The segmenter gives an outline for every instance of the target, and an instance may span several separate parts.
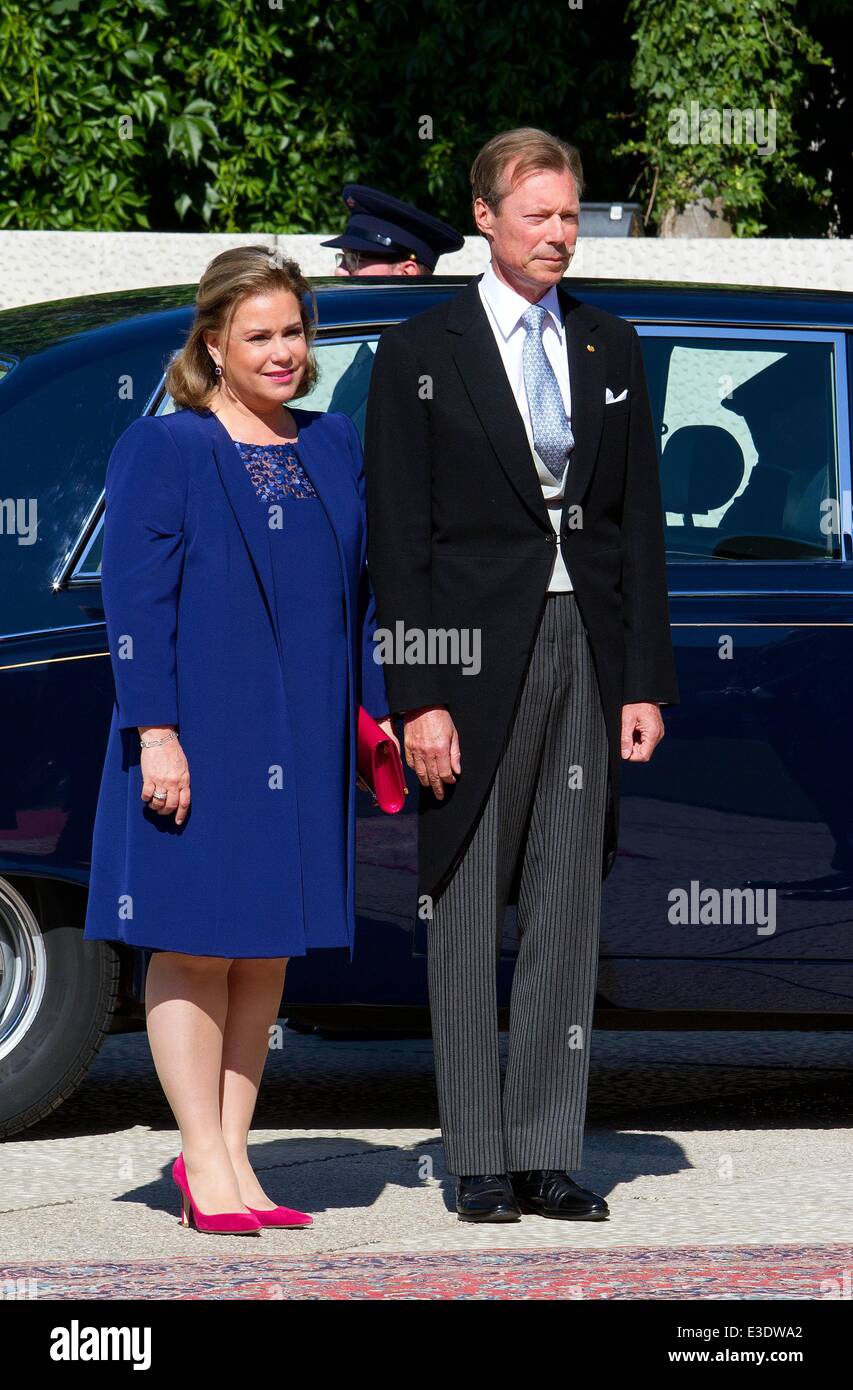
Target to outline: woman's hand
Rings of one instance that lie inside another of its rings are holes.
[[[394,732],[391,717],[376,721],[379,726],[386,734],[395,746],[402,762],[402,752],[399,741]],[[409,788],[404,786],[405,795],[408,796],[409,792]]]
[[[398,738],[394,732],[391,717],[376,721],[379,726],[393,742],[402,759],[402,754]]]
[[[169,815],[174,812],[176,826],[185,822],[191,799],[188,763],[179,741],[176,737],[158,746],[141,749],[140,760],[143,782],[141,797],[158,814]],[[166,737],[170,728],[148,728],[140,729],[140,735],[146,739]],[[153,796],[155,792],[166,793],[165,798]]]

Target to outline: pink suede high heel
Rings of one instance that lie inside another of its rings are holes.
[[[269,1210],[249,1208],[253,1215],[257,1217],[262,1226],[289,1228],[305,1227],[313,1224],[313,1219],[309,1214],[282,1206],[277,1206]]]
[[[196,1230],[208,1233],[248,1234],[259,1231],[262,1224],[250,1210],[246,1212],[206,1214],[200,1211],[193,1200],[189,1187],[182,1152],[174,1162],[172,1168],[172,1176],[181,1193],[181,1222],[183,1226],[195,1225]]]

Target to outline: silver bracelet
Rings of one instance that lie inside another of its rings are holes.
[[[168,735],[160,739],[156,740],[145,741],[140,738],[140,748],[147,748],[160,745],[177,737],[175,732],[171,731]]]

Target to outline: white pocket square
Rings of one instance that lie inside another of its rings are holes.
[[[606,386],[605,403],[607,405],[620,402],[627,399],[628,395],[627,387],[619,396],[614,396],[610,388]]]

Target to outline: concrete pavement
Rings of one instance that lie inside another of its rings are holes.
[[[282,1050],[271,1050],[253,1132],[252,1158],[271,1197],[313,1214],[314,1227],[302,1231],[270,1230],[257,1238],[204,1237],[179,1225],[177,1194],[168,1175],[178,1136],[156,1079],[144,1034],[110,1038],[79,1095],[38,1127],[8,1141],[0,1151],[0,1259],[4,1263],[135,1261],[226,1256],[246,1260],[347,1252],[529,1250],[602,1251],[623,1247],[849,1245],[853,1267],[853,1034],[598,1032],[593,1037],[588,1128],[581,1180],[607,1196],[612,1215],[607,1223],[562,1223],[531,1216],[509,1226],[474,1226],[456,1221],[452,1181],[443,1167],[429,1040],[333,1041],[284,1030]]]

